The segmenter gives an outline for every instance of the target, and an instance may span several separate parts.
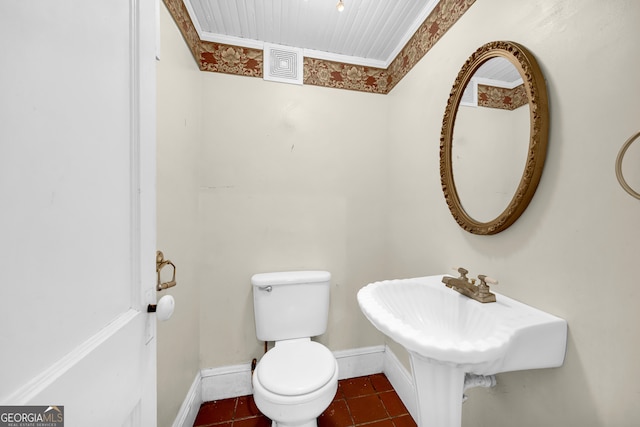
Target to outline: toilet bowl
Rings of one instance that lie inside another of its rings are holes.
[[[337,392],[338,382],[338,364],[332,352],[322,344],[312,341],[311,337],[323,334],[326,330],[329,307],[329,287],[330,273],[321,271],[300,271],[256,274],[252,278],[257,339],[275,342],[274,347],[265,353],[255,368],[252,378],[254,400],[259,410],[272,421],[272,427],[317,427],[317,418],[329,405]]]
[[[275,347],[266,353],[256,368],[253,375],[254,401],[262,413],[272,420],[272,427],[317,427],[317,418],[329,405],[337,392],[338,382],[338,367],[336,359],[328,349],[317,342],[303,339],[277,342]]]

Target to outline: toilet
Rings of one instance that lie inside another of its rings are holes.
[[[331,276],[327,271],[296,271],[255,274],[251,279],[253,289],[256,335],[259,340],[276,342],[274,347],[265,353],[255,368],[252,378],[254,400],[259,410],[272,421],[272,427],[317,427],[317,418],[329,405],[337,392],[338,382],[338,364],[331,350],[310,338],[325,333],[327,327]]]

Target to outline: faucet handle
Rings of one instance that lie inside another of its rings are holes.
[[[460,278],[465,278],[466,280],[466,276],[469,272],[468,270],[462,267],[452,267],[452,269],[456,271],[460,274]]]
[[[496,285],[499,283],[498,280],[491,278],[485,275],[478,275],[478,279],[481,281],[480,285],[485,285],[487,284]]]
[[[478,275],[478,279],[481,281],[477,287],[478,290],[477,295],[477,300],[484,303],[489,302],[496,302],[496,296],[490,290],[488,283],[492,285],[497,285],[498,281],[485,275]]]

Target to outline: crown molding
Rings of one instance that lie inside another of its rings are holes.
[[[402,79],[470,7],[476,0],[441,0],[430,12],[423,22],[387,67],[382,64],[372,66],[364,61],[355,61],[350,57],[318,53],[305,49],[304,66],[304,84],[382,94],[388,94]],[[201,70],[253,77],[263,77],[263,52],[260,46],[247,47],[238,45],[235,40],[218,38],[203,34],[194,23],[187,7],[182,0],[163,0],[184,38]]]

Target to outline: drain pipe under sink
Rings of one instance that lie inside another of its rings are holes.
[[[475,375],[477,374],[466,373],[465,375],[463,392],[471,388],[479,387],[483,387],[488,388],[496,386],[497,382],[495,375]],[[468,398],[467,394],[463,394],[463,402],[465,402]]]

